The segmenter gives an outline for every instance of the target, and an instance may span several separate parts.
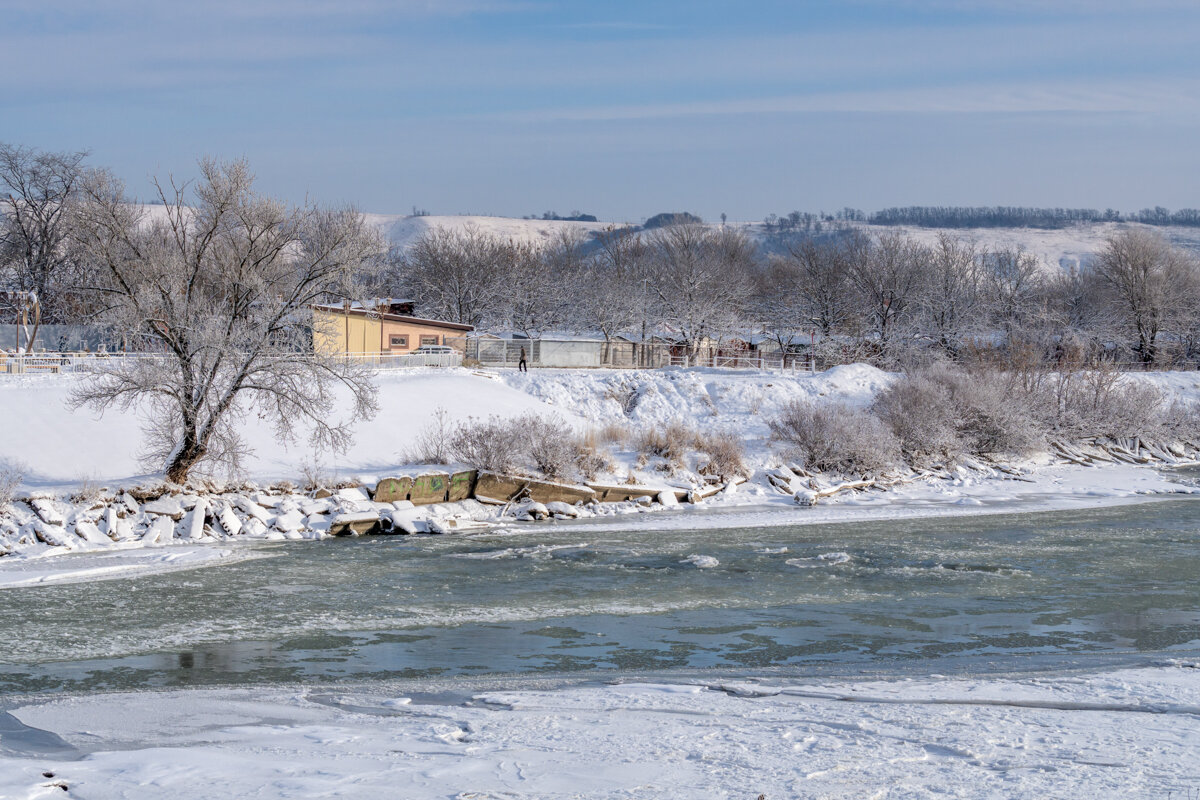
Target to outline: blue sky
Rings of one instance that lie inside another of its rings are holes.
[[[352,202],[367,211],[520,214],[580,209],[607,219],[636,220],[662,210],[688,210],[708,218],[757,219],[770,212],[916,204],[1085,206],[1131,210],[1151,205],[1200,207],[1200,4],[1190,0],[844,0],[840,2],[553,2],[534,0],[104,0],[3,0],[0,29],[0,140],[53,149],[87,149],[145,195],[150,174],[190,176],[200,155],[249,158],[263,191],[293,201]]]

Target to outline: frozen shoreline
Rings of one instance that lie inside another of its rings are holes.
[[[1195,754],[1200,745],[1200,667],[1177,661],[1148,668],[1016,678],[786,682],[644,683],[477,692],[469,703],[413,699],[359,686],[338,691],[289,687],[249,690],[201,690],[92,695],[25,702],[0,731],[0,796],[16,798],[64,797],[367,796],[421,798],[705,796],[713,798],[919,796],[942,792],[975,797],[1031,798],[1091,792],[1094,796],[1162,796],[1196,789],[1200,776]]]
[[[508,531],[561,530],[560,525],[590,532],[637,529],[647,531],[812,525],[891,519],[941,518],[1014,513],[1035,513],[1089,509],[1150,501],[1182,495],[1200,494],[1200,488],[1174,480],[1169,470],[1147,466],[1115,465],[1096,467],[1055,464],[1037,466],[1021,480],[965,473],[954,479],[929,479],[881,491],[842,494],[811,507],[799,507],[789,498],[757,483],[699,505],[675,507],[616,504],[586,519],[531,523],[500,517],[471,500],[464,504],[440,504],[412,510],[418,519],[483,518],[498,526],[478,534],[448,534],[459,536],[502,536]],[[120,542],[80,543],[72,548],[40,545],[0,558],[0,590],[67,581],[121,579],[178,570],[205,568],[260,556],[244,545],[286,538],[277,531],[269,534],[211,537],[195,540],[178,536],[150,542],[135,537]],[[288,536],[294,539],[321,538],[327,534]]]

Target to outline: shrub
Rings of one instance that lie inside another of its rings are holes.
[[[480,469],[497,472],[513,472],[520,462],[524,443],[518,429],[511,421],[492,416],[486,422],[470,418],[456,426],[449,440],[449,453],[454,460],[465,462]]]
[[[1076,439],[1094,437],[1116,438],[1156,435],[1175,424],[1183,424],[1188,416],[1180,412],[1172,415],[1157,387],[1129,380],[1109,366],[1098,365],[1089,370],[1059,373],[1042,392],[1038,406],[1047,428],[1060,436]]]
[[[708,462],[699,470],[703,474],[714,474],[727,481],[733,477],[745,475],[747,471],[744,462],[744,450],[742,441],[735,433],[722,432],[699,437],[699,449],[708,458]]]
[[[451,440],[456,428],[450,421],[448,413],[445,408],[440,406],[433,412],[433,420],[423,428],[417,436],[412,449],[406,456],[406,460],[416,463],[445,464],[451,460]]]
[[[699,437],[694,430],[679,422],[674,421],[663,427],[654,426],[643,429],[638,435],[635,444],[639,454],[663,457],[672,467],[683,468],[687,454],[700,446]]]
[[[524,449],[536,469],[549,478],[559,480],[568,477],[577,463],[579,452],[579,442],[573,430],[558,417],[545,418],[529,413],[510,421],[516,436],[524,439]]]
[[[822,471],[862,474],[878,473],[900,462],[899,442],[888,426],[871,413],[833,402],[818,404],[805,400],[793,400],[784,407],[778,417],[769,423],[774,437],[789,447],[806,468]]]
[[[21,465],[13,461],[5,460],[0,460],[0,509],[12,502],[17,489],[25,479],[25,470]]]
[[[901,377],[876,397],[873,409],[895,434],[906,457],[915,465],[953,461],[966,454],[1001,453],[1024,454],[1036,448],[1043,438],[1043,428],[1030,408],[1030,398],[1000,373],[971,374],[944,363],[915,370]]]

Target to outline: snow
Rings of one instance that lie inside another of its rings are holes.
[[[357,796],[426,798],[547,797],[921,797],[937,794],[991,798],[1071,796],[1179,796],[1196,785],[1200,727],[1200,668],[1178,663],[1109,672],[964,679],[927,678],[862,682],[739,681],[679,684],[653,682],[479,691],[470,703],[424,702],[380,688],[340,689],[198,690],[67,697],[28,703],[10,712],[27,735],[0,751],[0,797],[172,798]]]
[[[0,590],[41,585],[86,582],[101,580],[122,579],[234,563],[245,560],[264,557],[268,554],[243,548],[234,549],[211,546],[179,546],[168,549],[115,549],[99,552],[76,553],[50,559],[33,556],[13,556],[0,560]]]

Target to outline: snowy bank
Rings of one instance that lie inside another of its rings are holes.
[[[959,680],[938,678],[868,682],[644,684],[485,691],[464,704],[364,688],[323,691],[304,689],[151,692],[62,698],[13,708],[0,753],[0,797],[172,798],[362,796],[419,798],[550,797],[840,797],[949,795],[994,798],[1181,796],[1197,787],[1195,754],[1200,747],[1200,670],[1193,664],[1178,664],[1094,674]]]

